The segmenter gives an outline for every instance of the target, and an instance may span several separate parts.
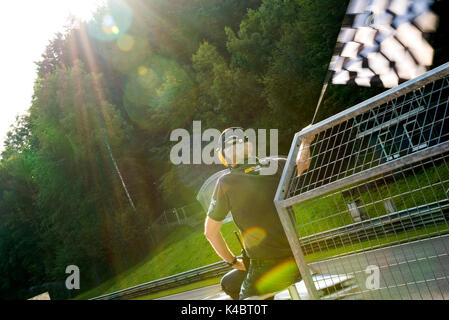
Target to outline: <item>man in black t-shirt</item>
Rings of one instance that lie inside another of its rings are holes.
[[[300,280],[299,272],[286,236],[274,204],[274,198],[285,163],[285,159],[277,158],[270,158],[264,163],[255,160],[252,165],[248,159],[252,159],[252,144],[247,139],[241,128],[231,128],[224,131],[220,137],[218,152],[219,157],[224,165],[231,168],[230,173],[226,174],[218,179],[207,215],[205,226],[205,235],[219,256],[235,269],[224,276],[221,282],[223,290],[234,299],[243,299],[253,296],[283,290],[293,283]],[[242,235],[244,247],[250,262],[246,264],[231,252],[222,236],[220,231],[222,222],[230,211],[234,221]],[[301,148],[301,158],[309,159],[309,145],[313,138],[303,141]],[[278,169],[268,174],[264,171],[265,167],[273,165],[273,160]]]

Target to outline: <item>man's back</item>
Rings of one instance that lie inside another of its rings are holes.
[[[231,211],[234,221],[242,233],[245,247],[249,257],[253,259],[268,259],[281,258],[292,256],[292,253],[273,201],[285,163],[285,159],[279,159],[277,173],[273,175],[259,175],[255,172],[251,172],[245,173],[243,169],[234,169],[229,173],[220,178],[215,189],[212,203],[207,216],[219,221],[223,220],[227,213]]]

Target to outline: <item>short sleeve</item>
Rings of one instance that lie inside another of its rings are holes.
[[[209,217],[216,221],[221,221],[225,219],[227,215],[230,210],[229,200],[223,186],[223,182],[219,178],[215,187],[212,197],[209,209],[207,215]]]

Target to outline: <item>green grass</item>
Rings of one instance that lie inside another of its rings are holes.
[[[182,226],[173,231],[147,258],[135,266],[106,281],[100,285],[85,292],[76,297],[77,300],[83,300],[124,289],[143,283],[176,274],[213,263],[221,260],[204,237],[202,229],[193,229],[187,226]],[[236,254],[240,254],[240,247],[236,238],[233,233],[237,229],[234,223],[230,222],[223,225],[222,232],[231,250]]]

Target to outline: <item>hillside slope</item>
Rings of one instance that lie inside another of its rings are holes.
[[[81,294],[74,299],[78,300],[91,298],[123,289],[140,284],[186,271],[216,262],[220,260],[204,236],[202,226],[194,229],[187,226],[182,226],[177,228],[146,258],[137,265],[99,285]],[[237,229],[233,221],[223,225],[222,233],[229,245],[231,250],[236,254],[240,254],[240,248],[237,240],[233,233]]]

